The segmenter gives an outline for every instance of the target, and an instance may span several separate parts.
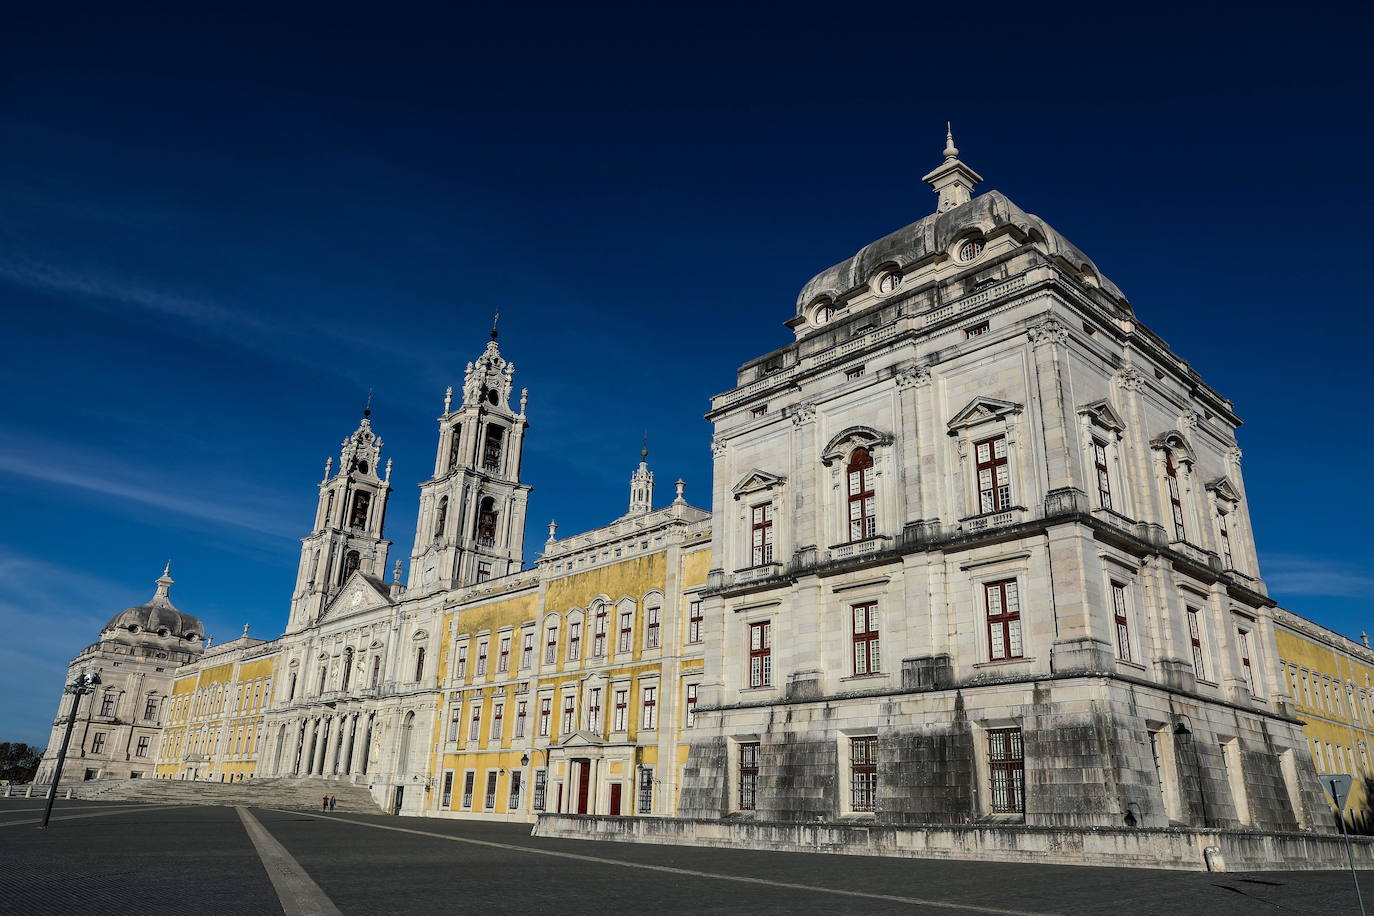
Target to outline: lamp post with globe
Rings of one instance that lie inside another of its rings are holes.
[[[77,708],[82,696],[90,694],[102,682],[98,671],[87,672],[83,670],[64,688],[64,692],[74,696],[69,712],[65,731],[55,766],[44,812],[39,829],[48,827],[50,815],[56,798],[58,786],[77,714]]]

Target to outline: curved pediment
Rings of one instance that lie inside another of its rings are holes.
[[[1189,441],[1183,433],[1176,429],[1170,429],[1151,440],[1150,447],[1158,449],[1168,449],[1173,452],[1178,460],[1192,464],[1195,460],[1195,452]]]
[[[866,448],[871,449],[891,445],[894,438],[889,434],[867,426],[853,426],[847,428],[830,439],[821,453],[821,462],[827,466],[838,460],[846,460],[855,448]]]

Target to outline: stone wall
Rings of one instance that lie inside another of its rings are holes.
[[[1326,870],[1347,868],[1346,847],[1340,836],[1213,829],[1050,828],[1003,825],[917,827],[824,823],[734,822],[681,818],[646,818],[541,814],[532,832],[535,836],[576,839],[858,855],[1020,862],[1046,864],[1209,870],[1222,871],[1289,870]],[[1351,839],[1357,868],[1374,870],[1374,838],[1358,837]]]

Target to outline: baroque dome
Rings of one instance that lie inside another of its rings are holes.
[[[103,632],[118,630],[198,641],[204,636],[204,626],[198,618],[180,611],[173,606],[169,597],[169,588],[174,581],[166,569],[160,578],[156,580],[157,588],[154,595],[144,604],[126,609],[113,616],[105,626]]]

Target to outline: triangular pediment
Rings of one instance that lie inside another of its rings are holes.
[[[951,432],[978,425],[985,422],[1002,419],[1009,415],[1018,413],[1023,409],[1021,404],[989,397],[975,397],[946,424]]]
[[[592,732],[584,730],[575,730],[559,741],[558,745],[565,748],[580,747],[601,747],[607,743],[604,738]]]
[[[1125,424],[1119,413],[1107,399],[1101,399],[1079,407],[1077,412],[1093,423],[1108,430],[1120,433],[1125,429]]]
[[[785,477],[754,468],[743,477],[732,489],[732,493],[737,500],[746,494],[779,486],[785,483]]]
[[[384,607],[389,607],[392,603],[388,590],[384,583],[359,571],[355,571],[349,577],[321,614],[321,620],[335,619]]]
[[[1240,499],[1239,493],[1226,477],[1222,476],[1206,484],[1206,488],[1216,494],[1219,499],[1234,503],[1238,503]]]

